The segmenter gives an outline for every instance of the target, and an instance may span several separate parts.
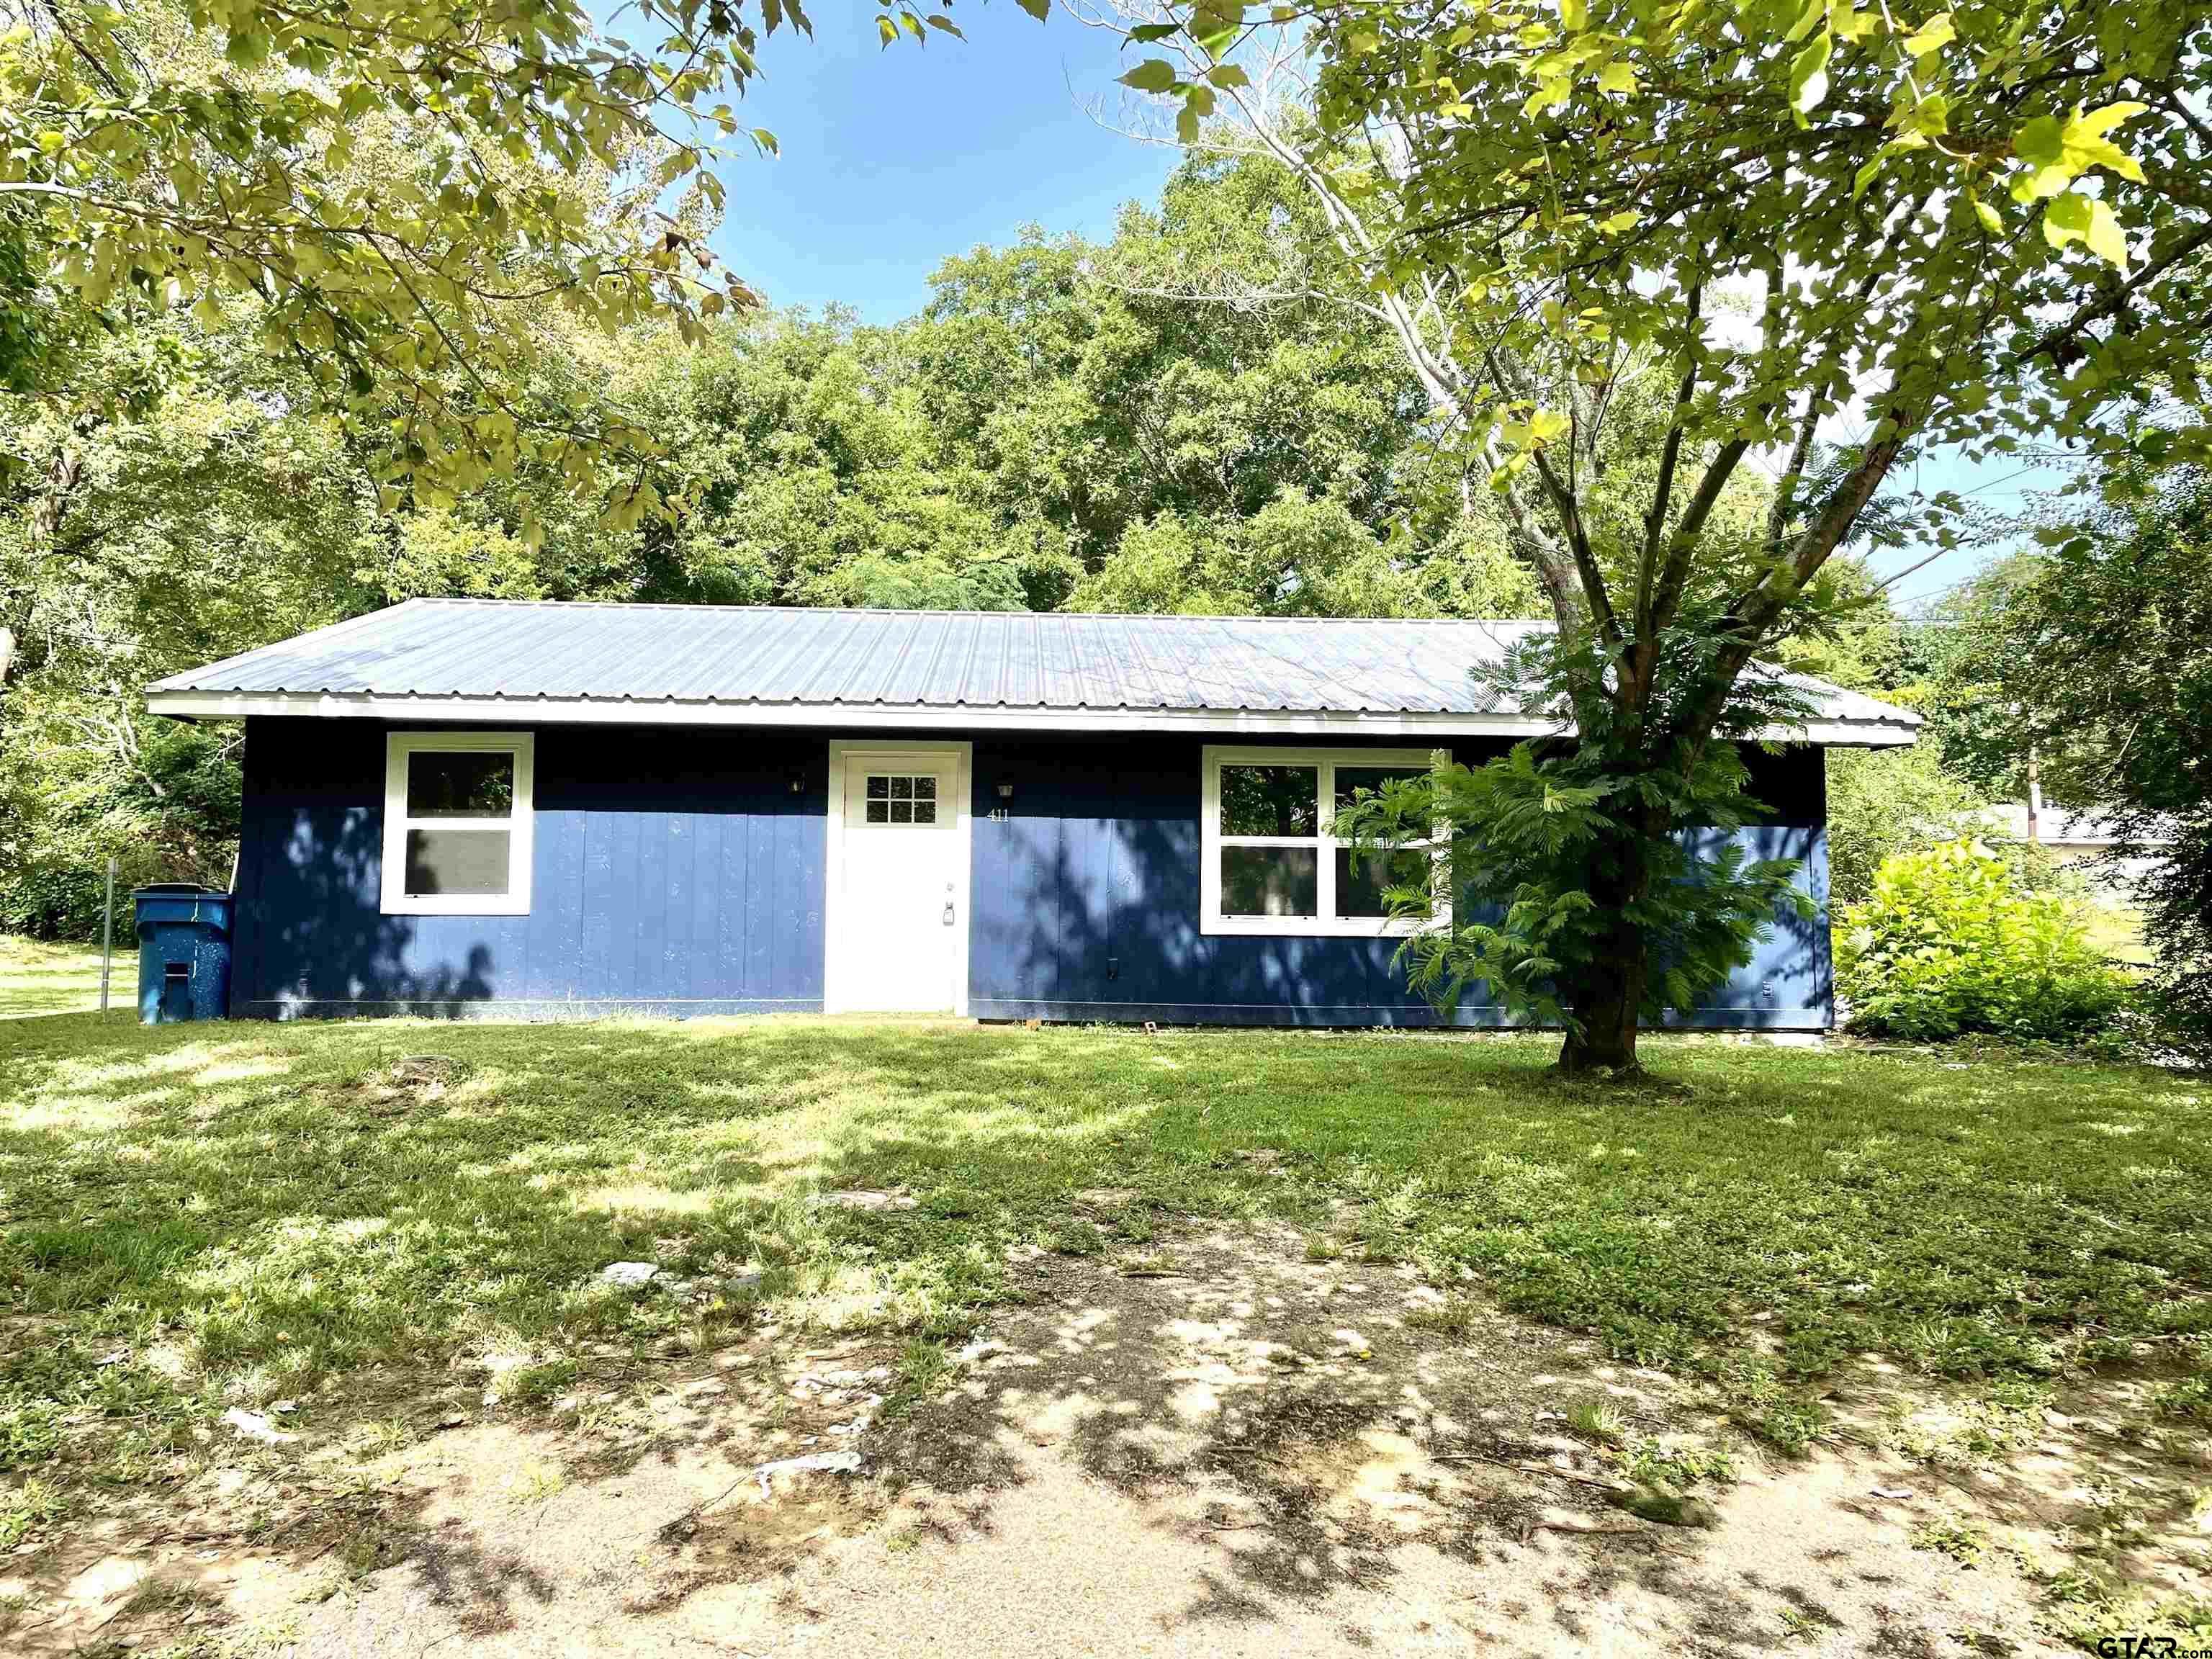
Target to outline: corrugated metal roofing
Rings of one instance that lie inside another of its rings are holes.
[[[1483,694],[1469,671],[1498,661],[1510,643],[1546,625],[1524,622],[1333,619],[755,608],[418,599],[160,681],[149,692],[151,708],[189,714],[186,698],[221,693],[255,698],[477,700],[505,705],[538,703],[650,706],[839,711],[902,710],[1077,712],[1515,717]],[[1812,682],[1826,720],[1905,732],[1917,717],[1857,694]]]

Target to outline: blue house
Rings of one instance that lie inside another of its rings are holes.
[[[1444,750],[1473,763],[1555,725],[1487,699],[1469,675],[1534,623],[879,611],[416,600],[160,682],[148,697],[156,714],[246,722],[231,1012],[245,1018],[418,1013],[544,1018],[623,1012],[939,1012],[982,1018],[1339,1025],[1436,1024],[1391,963],[1398,941],[1368,863],[1331,838],[1334,805]],[[1817,715],[1752,763],[1773,821],[1742,833],[1762,854],[1801,859],[1804,889],[1826,905],[1824,746],[1910,744],[1917,718],[1867,697],[1816,684]],[[1820,1030],[1832,1019],[1826,910],[1813,927],[1784,912],[1753,963],[1685,1024]],[[1459,1024],[1496,1024],[1498,1010],[1468,1003]]]

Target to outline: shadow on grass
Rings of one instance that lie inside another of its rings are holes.
[[[1284,1217],[1449,1281],[1464,1270],[1506,1304],[1594,1336],[1601,1354],[1716,1375],[1751,1362],[1795,1384],[1874,1349],[1959,1376],[2079,1365],[2090,1340],[2181,1336],[2203,1328],[2207,1241],[2190,1220],[2212,1192],[2204,1102],[2188,1081],[2112,1069],[1917,1061],[1683,1044],[1660,1050],[1692,1091],[1630,1094],[1540,1082],[1548,1044],[1265,1035],[999,1030],[799,1021],[670,1025],[105,1027],[86,1017],[16,1024],[0,1041],[0,1171],[5,1171],[0,1441],[15,1468],[122,1492],[157,1519],[162,1485],[210,1457],[191,1439],[227,1407],[300,1399],[303,1425],[325,1438],[481,1388],[489,1359],[646,1370],[751,1328],[748,1273],[787,1328],[963,1334],[988,1310],[1055,1294],[1034,1247],[1069,1237],[1092,1189],[1122,1189],[1112,1242],[1129,1251],[1197,1218]],[[1121,1437],[1110,1412],[1073,1432],[1082,1465],[1109,1486],[1261,1459],[1241,1485],[1278,1518],[1223,1568],[1212,1615],[1386,1576],[1388,1540],[1313,1533],[1314,1478],[1222,1443],[1155,1453]],[[973,1527],[1029,1478],[990,1414],[903,1453],[916,1476],[969,1503]],[[1100,1350],[1092,1391],[1143,1422],[1173,1419],[1164,1337],[1069,1326],[1057,1339]],[[397,1519],[456,1599],[494,1608],[532,1589],[510,1553]],[[1360,1441],[1387,1402],[1348,1384],[1302,1417],[1287,1393],[1262,1409],[1308,1460]],[[599,1269],[621,1260],[651,1261],[708,1287],[703,1303],[603,1290]],[[912,1208],[853,1209],[817,1200],[841,1191],[892,1194]]]

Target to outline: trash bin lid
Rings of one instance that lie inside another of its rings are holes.
[[[188,922],[219,931],[228,931],[234,899],[233,894],[197,884],[172,883],[154,884],[134,890],[132,896],[136,925],[142,929],[149,924]]]

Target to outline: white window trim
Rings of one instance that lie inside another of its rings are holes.
[[[393,732],[387,734],[384,813],[381,910],[384,915],[520,915],[530,914],[534,860],[534,733],[483,731]],[[513,813],[507,820],[439,818],[410,819],[406,812],[408,759],[416,753],[506,751],[514,755]],[[490,830],[502,826],[509,835],[509,890],[504,894],[410,894],[404,890],[406,836],[413,827],[446,830]]]
[[[1433,918],[1340,917],[1330,915],[1335,905],[1335,852],[1340,844],[1333,836],[1335,767],[1430,767],[1434,751],[1426,749],[1371,748],[1240,747],[1202,745],[1200,931],[1208,936],[1401,938],[1450,925],[1449,902],[1441,902]],[[1225,765],[1261,764],[1313,767],[1317,771],[1318,819],[1316,837],[1224,836],[1221,829],[1221,769]],[[1221,911],[1220,852],[1224,845],[1316,847],[1316,917],[1224,915]],[[1449,855],[1441,848],[1436,854],[1440,865]]]

